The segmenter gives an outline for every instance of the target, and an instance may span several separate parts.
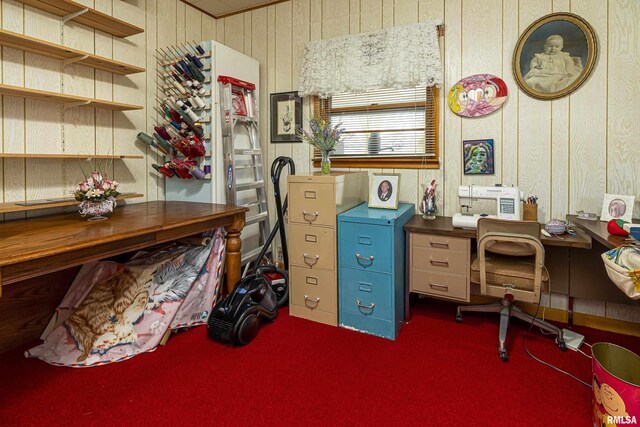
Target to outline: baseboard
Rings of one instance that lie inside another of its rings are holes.
[[[633,336],[640,337],[640,324],[616,319],[605,318],[588,314],[573,312],[573,324],[611,332],[613,332]]]
[[[640,324],[621,320],[602,317],[588,314],[573,312],[573,325],[589,327],[595,329],[618,333],[633,336],[640,337]],[[545,307],[539,307],[538,316],[542,319],[544,310],[544,319],[568,324],[568,312],[562,309]],[[495,302],[497,299],[479,295],[471,295],[471,304],[481,304]],[[536,304],[517,302],[517,305],[524,311],[533,316],[538,308]]]

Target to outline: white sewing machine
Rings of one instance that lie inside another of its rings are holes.
[[[458,195],[462,207],[468,208],[472,207],[473,200],[482,199],[492,199],[497,201],[498,208],[497,215],[462,213],[455,213],[452,220],[453,227],[476,229],[478,218],[486,217],[513,220],[522,220],[522,208],[521,201],[524,197],[518,187],[478,186],[468,185],[470,186],[459,186]],[[464,200],[469,202],[463,203]]]

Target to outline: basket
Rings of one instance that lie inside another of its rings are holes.
[[[635,300],[640,299],[640,248],[632,245],[624,245],[606,252],[601,255],[604,262],[607,274],[614,284],[630,298]]]

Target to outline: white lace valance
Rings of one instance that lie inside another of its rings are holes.
[[[442,70],[438,40],[437,27],[442,22],[431,21],[422,23],[324,40],[306,42],[301,71],[299,91],[300,96],[315,95],[325,98],[339,93],[353,92],[357,93],[374,89],[395,88],[407,88],[438,85],[442,84]]]

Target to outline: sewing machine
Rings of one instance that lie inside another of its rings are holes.
[[[452,220],[453,227],[476,229],[478,218],[486,217],[513,220],[522,220],[522,209],[521,200],[524,198],[522,192],[516,187],[503,187],[477,186],[470,185],[466,186],[459,186],[458,195],[462,207],[467,209],[466,213],[455,213]],[[471,214],[468,211],[472,206],[473,201],[478,199],[489,199],[496,200],[498,206],[497,215],[479,214]],[[469,201],[463,204],[463,200]]]

